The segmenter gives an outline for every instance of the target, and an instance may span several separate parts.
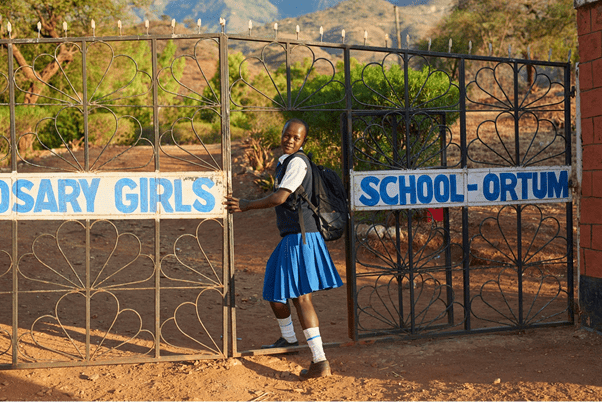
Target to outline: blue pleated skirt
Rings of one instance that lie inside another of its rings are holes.
[[[264,279],[263,298],[268,301],[286,303],[287,299],[293,299],[305,294],[320,290],[335,288],[342,286],[342,281],[331,258],[322,235],[318,232],[307,232],[306,237],[306,244],[303,244],[301,233],[286,235],[279,243],[268,260]]]

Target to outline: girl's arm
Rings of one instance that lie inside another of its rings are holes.
[[[291,191],[285,188],[281,188],[266,197],[256,200],[237,199],[230,194],[226,197],[224,204],[230,213],[247,211],[253,209],[262,209],[274,207],[280,205],[285,202],[288,197],[291,193]]]

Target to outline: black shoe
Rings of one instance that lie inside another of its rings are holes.
[[[300,372],[299,377],[303,380],[314,378],[325,377],[331,375],[331,371],[330,366],[328,360],[324,360],[316,363],[311,363],[308,369],[304,369]]]
[[[280,348],[294,347],[299,345],[298,341],[294,342],[289,342],[281,336],[274,344],[270,345],[263,345],[262,344],[261,349]]]

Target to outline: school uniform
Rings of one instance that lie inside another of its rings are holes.
[[[289,163],[285,172],[282,168],[283,162],[292,155],[285,154],[280,158],[276,171],[274,191],[283,188],[290,190],[291,194],[284,203],[276,207],[277,224],[282,239],[275,249],[267,262],[264,283],[263,298],[268,301],[286,303],[287,299],[294,299],[302,295],[325,289],[329,289],[342,286],[342,281],[331,258],[323,238],[318,229],[316,219],[306,202],[302,200],[300,205],[305,231],[305,245],[302,238],[298,207],[297,196],[293,193],[302,185],[311,200],[312,176],[308,158],[304,153],[297,153]]]

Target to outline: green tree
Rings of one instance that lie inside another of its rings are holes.
[[[228,71],[230,87],[229,90],[231,102],[237,105],[243,105],[247,104],[246,95],[248,92],[248,86],[242,80],[249,82],[250,78],[247,66],[242,62],[246,59],[240,51],[236,53],[228,54]],[[219,104],[221,97],[221,70],[218,60],[216,73],[209,81],[209,85],[204,88],[203,93],[203,97],[209,101]],[[242,127],[246,126],[248,121],[249,115],[235,112],[231,114],[231,119],[235,126]],[[210,110],[206,110],[201,115],[202,119],[211,122],[216,122],[219,116]]]
[[[488,55],[490,43],[494,54],[505,54],[510,45],[515,55],[520,55],[525,58],[530,55],[534,59],[547,59],[550,48],[556,56],[562,55],[562,59],[572,50],[572,61],[578,61],[577,47],[576,16],[572,0],[518,0],[510,2],[502,2],[494,0],[465,0],[438,24],[431,33],[432,38],[431,51],[448,52],[450,38],[453,43],[453,53],[468,53],[470,40],[473,46],[473,52]],[[457,74],[457,59],[443,59],[432,60],[441,68],[451,72],[454,78]],[[428,40],[424,39],[418,42],[418,47],[424,50],[428,49]],[[529,82],[532,83],[532,69],[528,68]]]
[[[388,110],[393,111],[407,108],[412,110],[411,137],[408,144],[401,135],[399,144],[391,143],[391,125],[385,124],[377,140],[378,144],[364,144],[380,148],[383,158],[391,158],[394,152],[400,152],[400,147],[412,147],[414,151],[429,149],[418,159],[405,164],[416,166],[423,164],[431,165],[435,163],[433,156],[439,149],[435,141],[440,131],[432,129],[432,116],[446,113],[446,124],[452,124],[458,117],[457,111],[459,95],[457,83],[453,82],[448,74],[425,66],[418,70],[410,68],[406,79],[403,69],[396,63],[384,68],[378,64],[363,65],[353,58],[351,63],[351,81],[353,85],[354,109],[372,110]],[[283,112],[286,118],[298,117],[310,122],[310,137],[307,149],[314,150],[318,161],[334,167],[340,164],[340,111],[291,111]],[[317,74],[306,82],[304,87],[293,92],[292,96],[305,101],[298,107],[312,107],[326,109],[345,108],[344,68],[341,61],[337,66],[337,72],[334,76]],[[406,80],[409,92],[409,104],[405,104],[405,90]],[[356,137],[362,133],[355,133]]]
[[[44,37],[58,38],[66,35],[62,31],[63,23],[67,23],[69,36],[76,36],[87,35],[91,33],[91,22],[93,18],[99,27],[114,25],[115,20],[121,18],[127,18],[130,7],[135,6],[141,6],[150,2],[150,0],[60,0],[8,0],[0,3],[0,13],[11,23],[13,30],[11,34],[12,38],[32,38],[37,36],[37,23],[41,25],[40,34]],[[74,61],[74,56],[79,51],[76,45],[62,45],[58,47],[55,59],[46,60],[45,65],[36,64],[37,77],[29,66],[33,66],[33,57],[37,55],[31,52],[41,50],[32,48],[22,51],[20,46],[14,45],[13,49],[14,57],[29,84],[29,88],[24,98],[24,103],[36,103],[45,85],[43,82],[49,82],[60,68],[65,69]],[[7,37],[8,33],[3,27],[0,32],[0,36]]]
[[[108,45],[103,43],[95,44],[88,49],[87,78],[88,92],[91,104],[89,108],[89,133],[91,142],[97,141],[102,143],[116,131],[119,135],[118,141],[113,140],[113,144],[130,144],[140,137],[140,128],[151,125],[153,109],[147,106],[152,104],[152,84],[150,79],[152,64],[149,44],[143,41],[114,43],[116,56],[107,59]],[[41,143],[50,148],[55,148],[74,140],[78,140],[84,136],[84,125],[83,112],[79,106],[72,106],[64,110],[60,107],[47,107],[54,117],[45,125],[41,126],[38,133]],[[179,86],[178,81],[182,76],[185,62],[183,58],[174,59],[177,47],[170,39],[158,56],[158,67],[163,70],[160,93],[160,104],[172,104]],[[119,127],[111,128],[111,124],[116,124],[112,113],[117,113],[116,117],[131,116],[120,121]],[[79,69],[73,68],[71,74],[80,78]],[[162,113],[166,113],[172,108],[162,108]],[[105,121],[104,127],[97,121]],[[82,61],[76,60],[76,64]]]

